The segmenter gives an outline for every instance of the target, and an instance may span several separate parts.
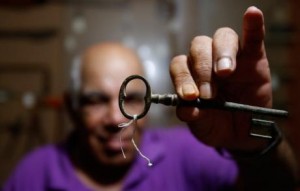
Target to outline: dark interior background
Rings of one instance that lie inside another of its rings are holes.
[[[188,0],[184,1],[180,0],[0,0],[0,186],[7,177],[9,173],[24,154],[40,145],[59,141],[64,138],[71,129],[63,107],[62,96],[68,82],[70,64],[83,48],[91,44],[102,41],[113,40],[120,41],[137,50],[147,70],[147,77],[154,91],[158,93],[167,93],[173,91],[170,82],[168,68],[169,61],[174,55],[187,53],[190,40],[197,35],[203,34],[211,36],[217,28],[225,26],[231,27],[241,34],[242,16],[248,6],[254,5],[260,8],[265,14],[266,31],[266,46],[273,76],[274,100],[274,107],[289,110],[290,114],[288,120],[278,122],[290,139],[296,151],[300,149],[300,119],[297,115],[300,107],[300,80],[297,76],[300,71],[300,36],[299,29],[300,23],[299,2],[295,0],[246,0],[242,1],[234,0]],[[175,117],[172,109],[161,106],[153,106],[149,115],[153,118],[150,125],[172,125],[180,122]]]

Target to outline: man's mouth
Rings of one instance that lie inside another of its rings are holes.
[[[127,150],[130,146],[131,142],[131,137],[129,136],[124,136],[121,133],[115,134],[111,136],[102,137],[104,136],[98,136],[98,140],[104,145],[106,149],[113,151],[121,151],[121,148],[123,148],[123,150]]]

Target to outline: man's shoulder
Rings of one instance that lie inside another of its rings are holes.
[[[41,157],[46,155],[50,155],[56,153],[60,148],[60,146],[55,144],[49,144],[41,146],[40,146],[36,148],[35,148],[29,152],[26,156],[29,157],[29,156],[36,157]]]
[[[63,152],[59,145],[46,145],[34,149],[25,155],[19,162],[14,169],[4,185],[5,190],[17,190],[22,190],[22,186],[28,188],[27,190],[39,190],[43,188],[47,181],[45,180],[49,179],[56,170],[60,168],[60,164],[59,160],[63,159]]]
[[[42,159],[49,159],[53,158],[51,157],[59,154],[61,149],[60,146],[53,144],[48,144],[50,145],[46,145],[35,148],[26,154],[22,160],[22,162],[33,162],[36,164],[40,162],[44,162],[47,161]]]
[[[62,152],[60,146],[56,145],[52,144],[54,145],[47,145],[36,148],[29,152],[22,158],[18,164],[15,169],[16,172],[20,172],[22,173],[26,172],[31,173],[35,173],[39,174],[46,170],[49,166],[53,165],[59,156]]]

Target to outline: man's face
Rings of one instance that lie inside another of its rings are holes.
[[[108,56],[108,59],[86,59],[83,71],[82,89],[81,92],[82,96],[87,102],[81,106],[81,110],[84,127],[87,132],[87,137],[85,139],[92,153],[98,161],[103,164],[110,165],[119,166],[130,163],[134,159],[136,152],[131,141],[133,134],[133,125],[130,126],[121,131],[121,128],[117,125],[130,121],[124,117],[120,111],[118,103],[119,89],[124,79],[130,75],[135,74],[141,74],[140,67],[137,67],[136,63],[131,63],[135,60],[126,60],[126,58],[118,58],[118,56]],[[134,114],[140,113],[144,106],[143,97],[145,90],[142,83],[134,82],[128,86],[127,94],[128,98],[127,110]],[[138,123],[138,127],[135,131],[134,135],[134,139],[138,145],[140,143],[141,129],[144,124],[144,120],[142,118]],[[121,146],[126,154],[126,159],[124,159],[121,150]]]

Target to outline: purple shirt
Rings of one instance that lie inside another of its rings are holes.
[[[138,155],[134,164],[125,180],[123,190],[130,191],[198,191],[231,190],[237,176],[238,170],[234,161],[221,157],[213,148],[205,146],[195,139],[187,129],[183,128],[171,128],[167,129],[158,129],[147,130],[144,135],[143,142],[140,149],[146,156],[150,158],[153,164],[152,168],[147,166],[147,161]],[[75,191],[86,191],[90,190],[87,186],[82,183],[76,175],[74,169],[64,146],[58,145],[49,145],[38,149],[30,153],[22,160],[4,186],[3,191],[15,190],[20,191],[66,190]]]

